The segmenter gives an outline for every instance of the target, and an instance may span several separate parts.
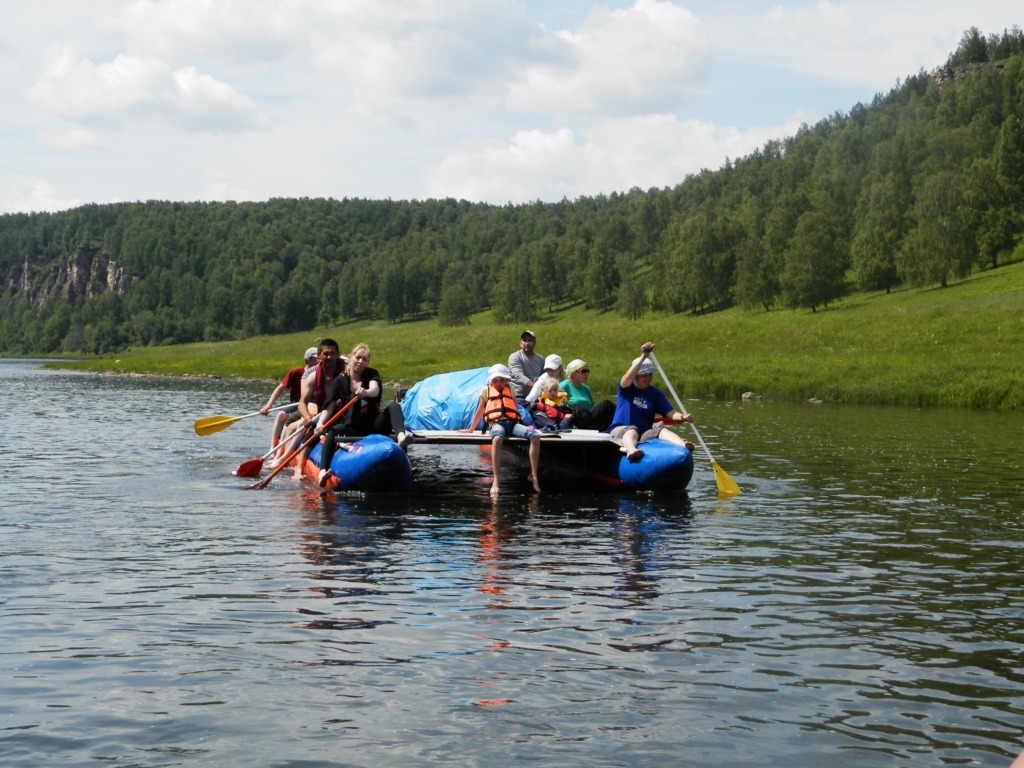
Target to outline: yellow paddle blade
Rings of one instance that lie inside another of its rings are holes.
[[[714,473],[720,498],[740,495],[741,491],[738,485],[719,465],[716,460],[711,459],[711,463]]]
[[[204,436],[223,430],[243,417],[231,416],[217,415],[199,419],[194,422],[194,428],[197,435]]]

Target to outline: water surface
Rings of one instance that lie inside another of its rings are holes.
[[[4,766],[123,765],[409,766],[448,762],[460,765],[779,766],[1007,765],[1024,744],[1024,624],[1021,414],[698,401],[687,402],[717,460],[745,489],[741,497],[720,502],[708,461],[700,453],[689,493],[670,495],[547,492],[534,496],[522,478],[509,474],[498,502],[488,499],[488,468],[471,449],[413,448],[417,476],[410,494],[326,496],[281,474],[262,492],[230,474],[241,461],[263,453],[270,419],[250,418],[206,438],[196,437],[191,422],[204,415],[250,413],[263,403],[268,387],[243,383],[95,376],[48,371],[11,361],[0,363],[6,450],[0,473],[0,761]]]

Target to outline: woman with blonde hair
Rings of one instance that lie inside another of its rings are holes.
[[[401,408],[397,403],[391,403],[382,411],[380,407],[382,392],[381,378],[378,370],[369,366],[372,355],[370,348],[364,343],[359,343],[351,350],[343,373],[336,378],[326,399],[325,414],[321,423],[326,423],[335,412],[354,398],[359,400],[325,433],[319,426],[314,434],[324,435],[324,444],[321,454],[318,482],[324,487],[331,476],[330,464],[336,451],[338,438],[344,436],[364,436],[372,434],[396,435],[396,441],[404,450],[412,441],[412,435],[407,432]]]

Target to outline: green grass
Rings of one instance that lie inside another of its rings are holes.
[[[654,340],[659,360],[681,396],[736,399],[749,390],[769,399],[792,400],[818,399],[845,403],[1013,409],[1024,403],[1024,262],[980,273],[944,289],[902,289],[889,294],[859,293],[816,313],[794,310],[752,312],[736,309],[704,316],[652,314],[630,322],[613,313],[598,314],[578,307],[552,313],[527,324],[538,333],[538,351],[586,359],[592,368],[591,385],[603,397],[614,393],[616,381],[645,340]],[[306,333],[229,342],[132,349],[113,356],[59,364],[81,370],[276,380],[289,368],[300,364],[302,351],[321,337],[334,337],[345,351],[363,340],[374,350],[373,363],[390,386],[409,385],[430,374],[504,362],[517,347],[521,326],[497,325],[488,311],[475,317],[467,328],[442,328],[433,320],[404,323],[347,324]]]

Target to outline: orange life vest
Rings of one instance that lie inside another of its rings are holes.
[[[553,419],[558,419],[571,413],[571,409],[567,405],[567,397],[566,393],[559,391],[559,397],[552,399],[545,395],[541,395],[535,403],[535,410],[540,412]]]
[[[501,419],[507,419],[519,422],[519,413],[515,399],[508,384],[500,390],[488,384],[483,417],[486,423],[490,424]]]

